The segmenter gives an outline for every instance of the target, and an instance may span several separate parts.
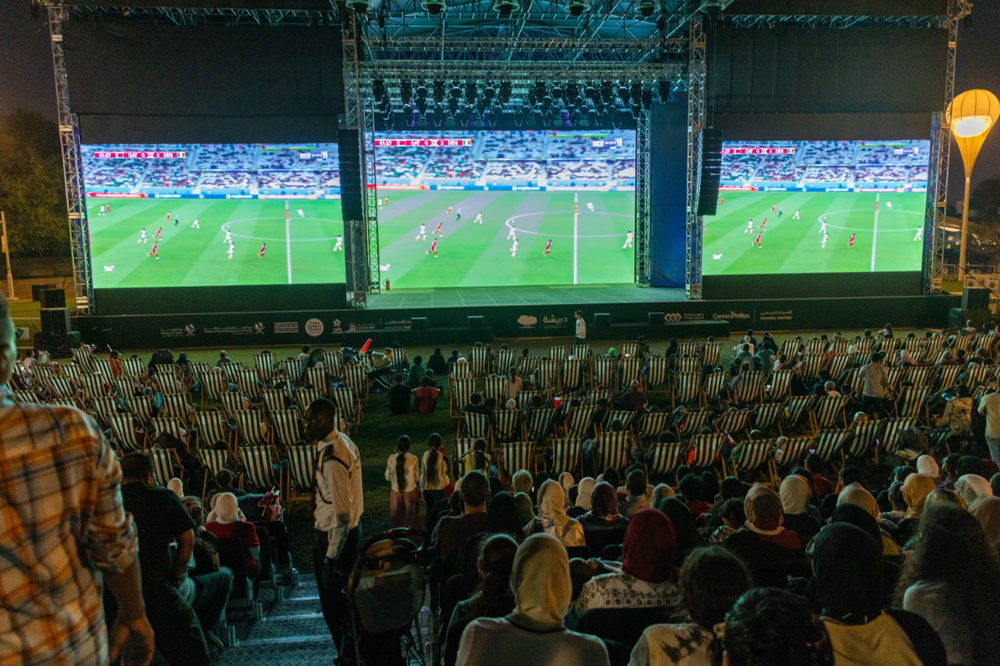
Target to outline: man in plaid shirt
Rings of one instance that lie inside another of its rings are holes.
[[[145,615],[136,548],[136,528],[122,506],[119,463],[93,419],[76,409],[38,405],[14,405],[5,389],[0,406],[0,557],[0,666],[104,665],[120,657],[123,664],[146,666],[153,657],[153,633]],[[0,298],[0,386],[9,381],[17,359],[15,335],[6,300]],[[117,601],[118,613],[110,632],[105,629],[100,573]]]

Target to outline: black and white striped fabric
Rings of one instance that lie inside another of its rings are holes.
[[[547,391],[558,389],[559,371],[559,362],[554,360],[540,360],[534,372],[535,379],[534,384],[541,390]]]
[[[287,409],[286,400],[287,393],[283,390],[277,390],[271,389],[263,392],[263,398],[264,404],[268,412],[273,414],[275,412]]]
[[[187,400],[186,395],[179,394],[161,396],[162,400],[161,413],[174,418],[185,424],[189,422],[191,411],[191,407]]]
[[[704,390],[705,398],[709,403],[714,402],[718,399],[724,388],[727,380],[727,374],[723,371],[716,371],[710,373],[704,377]]]
[[[198,430],[198,447],[205,448],[213,446],[220,441],[230,442],[231,429],[225,420],[222,412],[217,410],[208,410],[196,412],[196,422]]]
[[[680,373],[701,373],[702,367],[700,359],[693,357],[685,357],[681,358],[676,358],[676,371]]]
[[[103,396],[107,394],[107,380],[102,374],[88,374],[80,377],[79,383],[82,388],[85,395],[91,400]]]
[[[814,450],[824,461],[829,462],[841,456],[841,450],[845,441],[852,433],[850,429],[836,429],[832,430],[822,430],[813,438],[812,445]]]
[[[574,437],[567,437],[553,440],[552,445],[552,458],[551,471],[555,473],[569,472],[575,474],[579,473],[581,462],[582,440]]]
[[[585,360],[576,359],[568,360],[562,362],[561,387],[563,391],[575,392],[583,389],[586,369],[587,365]]]
[[[111,427],[120,448],[123,453],[127,453],[142,450],[142,445],[138,438],[135,427],[132,415],[127,413],[113,413],[110,418]]]
[[[485,378],[484,399],[492,398],[498,406],[502,407],[506,400],[507,386],[507,377],[493,375]]]
[[[303,380],[304,385],[314,389],[325,395],[328,387],[328,383],[325,368],[317,366],[304,369]]]
[[[304,362],[298,359],[286,359],[279,362],[278,367],[290,381],[296,382],[300,382],[304,369]]]
[[[127,407],[139,422],[144,425],[149,423],[152,417],[152,406],[150,400],[147,396],[127,396],[124,400]]]
[[[669,366],[666,358],[660,356],[656,356],[649,359],[647,374],[647,385],[651,388],[657,388],[667,383]]]
[[[706,409],[690,411],[679,421],[678,434],[682,436],[687,436],[697,434],[702,428],[706,426],[714,414],[712,409]]]
[[[781,402],[773,402],[759,404],[754,411],[754,427],[759,430],[766,431],[770,430],[777,425],[779,425],[785,414],[785,404]]]
[[[263,412],[256,410],[240,410],[235,413],[235,417],[238,429],[244,443],[252,445],[259,445],[267,442],[267,424]]]
[[[638,351],[638,342],[627,342],[619,345],[619,351],[623,358],[628,357],[633,357],[637,355]]]
[[[300,411],[305,415],[305,412],[312,403],[325,396],[317,389],[309,388],[300,388],[296,390],[295,395],[296,403]]]
[[[585,438],[591,430],[597,409],[594,405],[581,404],[580,406],[573,408],[569,416],[566,420],[564,430],[565,437],[572,438]]]
[[[598,356],[593,359],[594,367],[593,376],[594,385],[600,385],[608,389],[614,389],[619,386],[618,357]]]
[[[635,417],[635,412],[626,410],[608,410],[604,415],[602,426],[605,429],[609,429],[616,420],[620,422],[623,430],[629,430]]]
[[[781,455],[778,461],[783,467],[790,468],[801,464],[811,449],[815,444],[816,438],[805,436],[788,438],[781,446]]]
[[[344,361],[342,353],[338,351],[324,351],[323,363],[327,374],[331,377],[338,378],[342,377],[344,373]]]
[[[176,454],[171,450],[158,447],[153,447],[147,450],[153,465],[153,474],[156,484],[162,487],[166,487],[171,478],[175,477],[174,469],[175,471]]]
[[[630,449],[633,441],[627,432],[606,432],[599,436],[596,441],[597,449],[600,456],[602,467],[612,467],[618,470],[622,470],[628,465],[630,458]]]
[[[66,377],[50,376],[46,381],[46,386],[51,395],[55,398],[60,399],[73,400],[76,394],[76,390],[72,382]]]
[[[391,348],[390,364],[394,371],[400,372],[407,371],[409,366],[407,353],[405,349],[400,347]]]
[[[793,377],[793,371],[787,370],[779,370],[772,373],[770,377],[766,392],[767,398],[773,400],[783,400],[789,393],[791,381]]]
[[[774,440],[768,439],[766,440],[745,441],[740,443],[733,449],[731,459],[734,468],[733,473],[737,476],[758,470],[769,465],[772,459]],[[775,482],[773,476],[771,476],[771,483]]]
[[[824,364],[825,359],[822,355],[814,354],[805,357],[803,360],[803,377],[808,381],[815,381],[818,377],[821,370]]]
[[[724,433],[695,435],[691,441],[694,452],[693,458],[691,462],[691,466],[699,469],[712,467],[720,458],[720,454],[723,444],[728,440],[728,436]]]
[[[495,369],[498,374],[506,375],[515,364],[516,357],[514,351],[509,349],[501,349],[494,352],[495,360]]]
[[[702,390],[702,374],[699,372],[680,372],[675,374],[674,378],[673,397],[673,403],[675,406],[684,405],[691,406],[698,405]]]
[[[273,449],[266,445],[246,445],[238,447],[241,459],[249,485],[259,490],[265,491],[274,488],[280,488],[281,480],[275,471]]]
[[[303,436],[302,423],[299,410],[277,410],[271,412],[271,416],[278,441],[286,446],[291,446],[302,441]]]
[[[814,430],[823,429],[827,429],[835,427],[839,422],[844,423],[843,412],[849,398],[845,396],[824,396],[818,398],[815,404],[814,411],[815,417]]]
[[[490,421],[489,416],[485,414],[464,412],[463,414],[464,432],[468,437],[477,438],[489,438],[490,427]]]
[[[454,463],[458,464],[467,453],[472,450],[477,438],[471,437],[457,437],[455,440],[454,449],[452,459]],[[461,470],[459,470],[459,474],[461,474]]]
[[[735,386],[731,391],[733,401],[742,404],[758,402],[763,394],[763,373],[759,371],[751,371],[744,373],[740,373],[739,381],[734,380]]]
[[[806,396],[791,396],[788,400],[786,407],[786,417],[785,424],[790,428],[798,426],[806,415],[810,413],[816,397],[811,395]]]
[[[870,420],[857,423],[851,428],[851,438],[846,447],[846,453],[849,457],[858,458],[865,460],[869,459],[875,449],[878,439],[878,435],[883,426],[883,421],[877,420]]]
[[[453,418],[458,418],[466,406],[470,404],[472,396],[475,392],[475,380],[471,378],[456,378],[451,380],[451,409]]]
[[[222,395],[228,392],[229,384],[229,379],[224,373],[212,371],[202,375],[201,380],[201,384],[204,395],[213,401],[220,401]]]
[[[640,358],[632,357],[623,359],[620,365],[621,381],[621,385],[626,388],[630,387],[633,381],[637,381],[641,383],[643,362]]]
[[[688,449],[687,445],[672,443],[653,444],[647,453],[646,458],[650,473],[661,476],[669,475],[681,465],[687,463]]]
[[[485,376],[489,374],[490,370],[489,356],[485,347],[472,347],[469,352],[469,364],[472,374],[477,377]]]
[[[542,409],[534,409],[529,412],[525,425],[527,435],[530,440],[535,441],[546,437],[551,433],[554,420],[555,411],[549,407]]]
[[[887,382],[891,389],[897,390],[906,374],[908,368],[896,367],[892,367],[887,370]]]
[[[295,489],[303,493],[311,493],[314,482],[314,470],[316,451],[315,446],[304,444],[296,444],[287,446],[289,458],[289,470]]]
[[[925,411],[925,404],[931,389],[924,387],[907,386],[903,390],[901,395],[897,403],[897,414],[901,417],[920,417]]]
[[[134,377],[140,377],[146,370],[146,364],[139,358],[130,358],[122,359],[123,369],[124,374]]]
[[[215,478],[222,469],[236,470],[237,466],[229,450],[201,449],[197,454],[199,458],[205,466],[211,473]]]
[[[14,400],[17,404],[42,404],[42,400],[35,394],[31,391],[25,390],[14,390],[12,393]],[[109,398],[106,400],[114,400]]]
[[[717,342],[709,342],[704,345],[702,352],[702,365],[714,367],[719,365],[721,357],[721,343]]]
[[[670,422],[671,414],[668,412],[647,412],[643,417],[640,424],[640,436],[645,439],[654,439],[658,437],[660,433],[670,430]]]
[[[351,388],[344,386],[338,386],[331,390],[331,398],[343,417],[349,421],[356,422],[360,422],[362,410],[360,402],[355,393]]]
[[[535,446],[533,442],[513,442],[499,445],[504,467],[510,475],[522,469],[534,473],[536,466],[536,459]]]
[[[186,437],[185,430],[176,418],[168,416],[158,416],[153,419],[153,428],[157,436],[167,434],[182,440]]]
[[[713,425],[718,433],[727,433],[735,439],[748,429],[751,411],[746,409],[728,411],[719,416]]]
[[[560,346],[550,346],[548,357],[555,361],[564,361],[569,357],[570,353],[565,345]]]
[[[839,354],[832,357],[831,361],[830,372],[834,380],[838,380],[850,364],[852,360],[851,356],[846,354]]]
[[[916,417],[907,417],[903,418],[891,418],[884,421],[885,427],[881,440],[881,448],[888,453],[894,453],[900,449],[902,445],[902,441],[899,436],[899,433],[916,425],[917,421]]]
[[[275,357],[270,353],[260,353],[255,355],[255,365],[261,379],[267,381],[271,379],[274,373],[275,365]]]
[[[494,431],[493,430],[495,440],[501,442],[514,441],[522,438],[523,434],[520,425],[520,412],[516,410],[498,409],[493,413]]]
[[[236,420],[236,414],[245,409],[243,395],[236,392],[227,392],[222,394],[221,399],[222,404],[230,419]]]
[[[940,368],[940,379],[938,385],[939,390],[953,387],[956,383],[959,375],[964,369],[962,365],[947,365]]]
[[[367,372],[365,368],[355,363],[343,367],[343,383],[355,391],[356,394],[363,400],[367,400],[370,388]]]

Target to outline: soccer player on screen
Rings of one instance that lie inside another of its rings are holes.
[[[510,250],[512,258],[516,257],[517,252],[518,248],[518,244],[519,244],[517,239],[515,236],[512,246]]]
[[[761,223],[758,230],[762,231],[766,230],[766,226],[767,218],[764,218]]]
[[[199,219],[196,216],[193,221],[191,228],[200,229]]]
[[[99,216],[103,216],[105,213],[105,206],[103,205],[102,204],[99,208]]]
[[[156,232],[154,236],[157,240],[161,240],[162,227],[159,227]]]
[[[590,212],[594,212],[595,210],[594,206],[592,202],[588,202],[586,205],[588,209]]]
[[[506,239],[507,240],[516,239],[516,227],[512,222],[509,229],[509,231],[508,235]]]
[[[633,232],[628,230],[626,237],[624,244],[623,243],[622,249],[633,248]]]
[[[772,213],[776,211],[776,208],[777,204],[772,204],[771,211]]]
[[[434,239],[432,243],[431,247],[427,252],[426,250],[425,254],[432,254],[433,252],[434,258],[438,257],[437,251],[436,249],[438,240]]]
[[[297,209],[297,215],[301,218],[299,219],[303,219],[305,218],[305,214],[303,209]]]
[[[481,212],[480,213],[479,212],[474,220],[474,223],[483,224],[483,221]]]
[[[780,206],[777,211],[779,219],[783,214],[783,206]]]
[[[157,261],[158,259],[158,241],[153,243],[154,244],[151,249],[150,253],[147,254],[147,256],[154,256]]]
[[[176,227],[178,226],[180,222],[180,218],[179,214],[178,214],[174,216],[175,226]]]
[[[443,236],[442,227],[443,223],[439,222],[436,227],[433,233],[435,235],[440,236],[438,237]]]
[[[879,211],[879,205],[880,205],[878,201],[876,201],[875,204],[875,212],[878,213]]]
[[[224,244],[225,243],[233,244],[232,243],[231,236],[231,231],[227,228],[225,232]]]
[[[145,228],[144,227],[141,231],[140,236],[137,242],[137,244],[141,243],[143,244],[147,243],[147,236]]]
[[[915,235],[913,239],[914,242],[922,241],[923,235],[923,227],[919,227],[917,230]]]
[[[455,219],[456,223],[461,221],[461,208],[456,211]]]
[[[264,244],[263,242],[259,251],[259,258],[264,258],[266,249],[266,241]]]
[[[762,248],[761,239],[762,235],[762,231],[757,234],[756,240],[752,243],[752,246],[757,246],[758,248]]]
[[[389,199],[387,195],[384,199],[383,204],[383,206],[387,206],[389,201]]]
[[[418,231],[414,241],[418,241],[422,239],[426,240],[426,224],[421,224]]]
[[[228,249],[228,259],[232,260],[233,256],[234,250],[234,245],[230,240],[230,243]]]
[[[825,234],[827,230],[827,224],[825,220],[826,219],[821,219],[821,226],[818,232],[819,233],[823,233]]]
[[[343,237],[338,235],[336,239],[335,246],[333,249],[333,253],[339,251],[343,252]]]
[[[887,209],[891,211],[892,210],[892,206],[891,201],[887,201],[886,204],[887,205]]]
[[[752,219],[750,219],[747,224],[747,228],[745,229],[744,234],[747,234],[752,232],[754,227],[754,224]]]
[[[169,210],[166,215],[166,221],[169,222],[171,218],[171,213]]]
[[[828,233],[824,231],[823,237],[821,243],[821,248],[825,248],[828,238]]]
[[[794,214],[792,219],[795,220],[800,220],[800,211],[797,209]]]
[[[552,242],[549,238],[545,247],[544,252],[544,256],[547,257],[550,255],[550,251],[552,246]]]
[[[854,234],[853,232],[849,240],[849,247],[853,247],[853,244],[855,240],[856,236],[855,232]]]
[[[719,205],[723,205],[725,200],[723,195],[723,197],[720,197],[718,204]]]
[[[448,210],[447,208],[447,213],[449,216],[452,215],[453,211],[453,206],[449,205]]]
[[[106,213],[109,214],[110,214],[111,210],[111,205],[112,204],[108,203],[105,208],[106,208]]]

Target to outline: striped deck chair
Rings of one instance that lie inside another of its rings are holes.
[[[222,393],[222,399],[221,401],[224,409],[231,420],[235,421],[236,413],[245,409],[243,401],[243,397],[240,393],[230,392]]]
[[[861,354],[870,354],[875,346],[876,340],[874,337],[862,337],[856,344]]]
[[[702,391],[702,374],[699,372],[687,372],[685,373],[678,373],[674,375],[673,389],[672,394],[672,403],[675,407],[679,405],[695,406],[701,403]]]
[[[525,429],[527,437],[532,441],[536,441],[544,438],[551,434],[554,420],[555,410],[548,408],[543,409],[534,409],[530,411],[525,422]]]
[[[799,425],[807,414],[809,414],[815,400],[815,396],[794,396],[790,397],[786,406],[786,417],[783,427],[793,428]]]
[[[602,468],[612,467],[620,471],[628,465],[630,458],[630,450],[633,442],[628,433],[623,432],[607,432],[599,436],[596,441]]]
[[[700,354],[699,343],[695,341],[686,341],[682,342],[679,342],[677,356],[681,358],[699,358]]]
[[[111,380],[111,392],[120,396],[124,396],[133,395],[140,386],[138,382],[135,378],[125,377],[115,379]]]
[[[246,445],[239,447],[241,461],[245,471],[245,478],[250,486],[264,491],[274,488],[281,488],[281,482],[280,475],[275,472],[274,465],[277,460],[273,447],[265,445]]]
[[[498,442],[503,442],[514,441],[524,436],[520,424],[520,412],[517,410],[497,409],[493,415],[493,432],[494,440]]]
[[[466,379],[473,378],[473,374],[469,365],[467,362],[463,363],[457,362],[451,364],[449,370],[449,380],[454,379]]]
[[[776,484],[776,473],[771,469],[774,440],[758,440],[756,441],[748,441],[739,443],[732,451],[731,460],[732,467],[730,471],[735,476],[752,472],[765,468],[771,484]]]
[[[93,356],[87,351],[79,347],[71,349],[73,361],[80,367],[89,372],[93,372]]]
[[[528,356],[518,356],[515,361],[516,366],[518,369],[521,376],[526,377],[535,372],[539,358]]]
[[[845,339],[841,338],[842,339],[836,339],[830,340],[831,349],[833,353],[837,355],[846,354],[850,345],[849,341]]]
[[[339,377],[343,375],[345,365],[343,354],[339,351],[328,351],[324,350],[323,364],[326,369],[327,374],[333,377]]]
[[[780,458],[780,463],[782,467],[790,468],[795,466],[801,464],[810,451],[814,447],[815,437],[790,437],[782,445],[782,452]]]
[[[635,412],[627,410],[609,410],[605,412],[602,424],[603,429],[608,430],[614,421],[620,421],[623,430],[629,430],[635,418]]]
[[[290,485],[293,492],[292,501],[310,501],[314,480],[314,470],[316,451],[314,446],[306,444],[288,445]]]
[[[933,363],[937,358],[944,344],[944,338],[937,336],[929,338],[925,338],[921,341],[924,342],[923,353],[919,360],[925,363]]]
[[[502,406],[506,402],[507,388],[507,377],[492,375],[486,378],[483,395],[485,399],[493,398],[497,404]]]
[[[612,401],[612,391],[605,389],[593,389],[585,395],[584,403],[597,406],[609,406]]]
[[[162,402],[161,413],[177,419],[183,424],[189,424],[191,417],[191,407],[188,402],[186,395],[180,394],[174,394],[172,395],[166,395],[162,396]]]
[[[598,356],[594,358],[593,379],[594,385],[601,385],[609,389],[614,389],[619,386],[618,357]]]
[[[304,369],[303,376],[303,384],[319,391],[324,395],[326,395],[329,385],[324,367],[316,366]]]
[[[785,340],[781,345],[779,355],[784,355],[790,359],[797,353],[801,344],[801,340]]]
[[[573,392],[578,391],[583,389],[587,366],[587,361],[576,358],[563,361],[561,365],[561,390]]]
[[[845,424],[843,414],[844,409],[849,399],[847,396],[834,397],[832,396],[825,396],[817,398],[812,414],[813,415],[812,424],[814,433],[820,429],[827,429],[836,427],[838,420]]]
[[[878,419],[873,421],[866,421],[856,424],[850,429],[851,437],[844,452],[849,457],[865,460],[869,459],[876,448],[879,433],[884,423]]]
[[[463,412],[463,417],[458,429],[464,432],[467,437],[489,439],[490,437],[490,417],[486,414]]]
[[[831,359],[830,373],[834,380],[838,380],[853,360],[848,354],[839,354],[834,356]]]
[[[140,377],[148,368],[141,358],[129,358],[121,359],[123,366],[123,374],[133,377]]]
[[[988,382],[997,368],[990,366],[979,364],[968,366],[966,383],[969,388],[973,389]]]
[[[702,409],[704,410],[689,411],[686,417],[680,423],[678,430],[678,435],[683,437],[696,434],[706,425],[714,414],[711,409]]]
[[[803,366],[802,370],[804,378],[807,380],[815,380],[821,371],[825,361],[825,357],[817,354],[806,356],[803,360]]]
[[[119,399],[115,397],[101,397],[91,400],[91,404],[100,421],[106,425],[110,425],[113,417],[118,414],[121,403]],[[36,397],[35,402],[41,402]]]
[[[704,397],[707,402],[712,403],[716,401],[724,389],[728,376],[726,372],[722,371],[718,371],[710,373],[704,377]]]
[[[138,438],[135,427],[135,423],[131,414],[125,413],[116,413],[110,419],[112,431],[119,444],[120,450],[124,453],[132,452],[141,450],[142,446]]]
[[[657,388],[666,384],[668,376],[668,363],[665,357],[656,356],[649,359],[646,382],[649,388]]]
[[[259,445],[267,442],[268,427],[263,413],[259,410],[240,410],[235,413],[235,419],[239,433],[244,443],[252,445]]]
[[[51,376],[46,380],[45,385],[52,397],[59,399],[64,399],[73,400],[76,394],[76,390],[73,384],[68,378],[55,376]]]
[[[506,375],[515,363],[516,358],[513,350],[507,349],[501,349],[494,352],[496,368],[498,374]]]
[[[224,373],[212,371],[201,376],[201,384],[203,391],[203,396],[213,401],[221,401],[221,396],[228,391],[229,381]]]
[[[712,467],[717,461],[721,461],[720,454],[723,444],[728,441],[728,436],[724,433],[714,433],[716,434],[700,435],[693,436],[691,442],[693,449],[693,456],[690,457],[690,465],[694,468],[702,469]],[[723,469],[725,472],[725,462],[722,460]]]
[[[570,472],[575,475],[579,472],[581,463],[582,444],[582,440],[576,438],[568,437],[554,440],[552,443],[552,459],[550,471],[555,473]]]
[[[870,353],[859,353],[854,356],[854,360],[858,363],[860,367],[863,367],[869,363],[870,363],[872,354]]]
[[[926,408],[925,403],[930,392],[930,388],[922,387],[909,386],[904,388],[902,393],[896,404],[896,409],[898,417],[920,417],[926,413]]]
[[[220,450],[214,449],[202,449],[197,452],[198,457],[209,471],[214,479],[222,469],[228,469],[232,471],[238,469],[238,465],[232,456],[231,452],[227,449]],[[207,476],[206,474],[205,487],[207,487]]]
[[[460,418],[465,406],[471,402],[471,396],[476,393],[475,386],[475,380],[471,378],[464,378],[460,379],[451,379],[450,404],[452,418]]]
[[[967,351],[969,351],[972,346],[974,338],[976,337],[975,334],[960,334],[956,339],[955,348]]]
[[[367,372],[364,367],[355,363],[349,365],[344,366],[342,374],[343,383],[355,391],[361,401],[365,401],[369,398],[370,384]]]
[[[763,373],[759,371],[752,371],[747,373],[741,373],[742,378],[736,389],[731,389],[731,393],[733,401],[739,403],[753,403],[759,401],[763,394]]]
[[[338,386],[332,390],[331,397],[342,417],[353,423],[360,424],[362,417],[362,406],[354,391],[350,388],[342,386]]]
[[[303,440],[302,422],[300,416],[300,412],[296,410],[278,410],[270,412],[273,423],[277,439],[280,443],[288,447],[300,442]]]
[[[258,376],[263,380],[266,381],[270,380],[274,373],[276,362],[274,355],[270,353],[260,353],[255,355],[255,366],[258,372]]]
[[[540,360],[538,363],[534,372],[536,388],[544,391],[556,389],[559,378],[559,361],[551,360]]]
[[[727,411],[718,417],[713,424],[716,432],[723,433],[728,433],[735,441],[739,434],[748,429],[751,412],[751,410],[747,409],[745,410]]]
[[[167,434],[183,441],[185,437],[184,428],[176,418],[168,416],[158,416],[153,419],[153,428],[156,436],[158,437],[163,434]]]
[[[623,358],[628,357],[635,357],[638,353],[638,342],[627,342],[619,345],[618,350]]]
[[[906,418],[892,418],[884,420],[885,427],[880,442],[881,446],[880,448],[888,453],[895,453],[901,446],[900,432],[912,427],[916,425],[917,421],[916,417],[908,417]]]
[[[298,359],[286,359],[279,362],[278,367],[290,381],[297,382],[301,381],[301,378],[304,371],[304,362]]]
[[[79,409],[78,405],[74,401],[66,399],[54,399],[45,404],[55,407],[62,407],[75,409]]]
[[[942,366],[940,370],[940,380],[938,384],[938,388],[941,389],[949,388],[955,385],[955,384],[960,373],[961,374],[963,367],[959,365],[951,365],[947,366]]]
[[[572,410],[567,420],[565,421],[563,431],[564,437],[577,438],[586,438],[592,427],[597,408],[593,405],[582,404]]]
[[[653,444],[645,456],[650,475],[667,476],[671,474],[681,465],[687,463],[688,453],[688,445],[674,443]]]
[[[390,361],[392,369],[398,372],[402,372],[408,370],[409,366],[409,360],[405,348],[397,347],[391,349]]]
[[[523,469],[533,473],[536,468],[536,455],[535,444],[532,442],[513,442],[500,445],[500,453],[504,467],[511,475],[515,472]]]
[[[295,398],[298,409],[304,414],[305,412],[311,404],[323,396],[318,389],[308,388],[300,388],[295,391]]]
[[[895,391],[901,386],[907,373],[907,368],[899,367],[890,367],[887,371],[887,380],[890,387]]]
[[[835,457],[839,459],[841,455],[841,449],[845,441],[852,433],[850,429],[837,429],[833,430],[823,430],[817,433],[812,441],[813,450],[826,462],[832,461]]]
[[[935,374],[935,369],[931,366],[913,366],[908,369],[907,380],[914,387],[930,386]]]
[[[772,373],[769,379],[770,383],[767,385],[765,394],[768,399],[775,400],[782,400],[788,395],[791,381],[793,377],[793,372],[789,370],[780,370]]]
[[[143,425],[149,423],[152,418],[152,406],[150,400],[145,396],[126,396],[124,399],[126,405],[129,410],[139,421]]]
[[[539,396],[543,401],[543,405],[548,405],[549,403],[547,394],[539,391],[520,391],[515,398],[517,404],[517,408],[522,411],[526,409],[531,403],[533,396]]]
[[[591,355],[591,349],[589,344],[580,344],[578,345],[573,345],[568,348],[569,355],[586,360],[590,359]]]
[[[80,377],[79,383],[83,391],[87,398],[92,399],[106,395],[108,391],[108,379],[100,374],[88,374]]]
[[[61,375],[70,380],[72,384],[77,384],[80,377],[86,374],[91,374],[96,371],[96,365],[92,363],[86,367],[73,364],[61,366]]]
[[[287,393],[283,390],[267,390],[263,392],[263,398],[264,404],[268,412],[272,413],[287,409],[286,400]]]
[[[948,350],[942,350],[938,353],[937,357],[928,361],[932,364],[937,366],[942,363],[946,360],[949,353],[950,353],[950,349]]]
[[[172,450],[158,447],[151,447],[147,452],[150,457],[152,462],[154,479],[156,484],[161,487],[166,487],[169,481],[176,476],[175,469],[180,473],[182,470],[179,464],[176,453]]]
[[[670,419],[672,415],[668,412],[647,412],[643,417],[640,424],[640,437],[647,439],[656,439],[662,431],[670,431]]]
[[[947,427],[941,428],[926,429],[925,433],[934,452],[939,455],[950,453],[950,448],[948,444],[951,433],[951,429]]]
[[[702,366],[700,360],[695,357],[690,357],[686,358],[676,358],[676,372],[681,373],[695,373],[701,374]]]
[[[473,375],[477,377],[489,375],[490,370],[490,366],[486,348],[484,347],[473,347],[469,352],[468,358],[470,369]]]
[[[219,441],[230,442],[232,438],[232,431],[225,419],[223,412],[216,410],[208,410],[195,413],[198,432],[197,437],[198,446],[203,449],[213,446]]]
[[[558,361],[565,361],[571,354],[567,346],[563,345],[564,346],[550,346],[548,357],[553,360]]]
[[[14,400],[17,404],[42,404],[42,402],[34,392],[27,390],[13,390],[12,393]],[[109,398],[108,400],[114,400]]]
[[[454,464],[458,466],[465,455],[469,451],[473,449],[476,438],[468,437],[459,437],[455,439],[454,450],[451,459]],[[461,476],[461,470],[459,467],[454,478],[457,478]]]
[[[781,402],[773,402],[759,404],[754,411],[753,419],[754,423],[754,428],[764,431],[769,430],[780,423],[785,415],[785,404]]]
[[[721,357],[721,350],[722,344],[719,342],[713,342],[709,343],[706,343],[702,351],[702,362],[704,366],[709,366],[714,367],[719,365]]]

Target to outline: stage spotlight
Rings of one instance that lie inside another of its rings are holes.
[[[569,0],[567,7],[570,15],[574,17],[578,17],[584,12],[587,6],[584,0]]]
[[[617,92],[619,98],[622,102],[627,103],[630,101],[630,93],[629,88],[623,85],[619,85]]]
[[[403,80],[400,85],[400,96],[401,100],[404,104],[408,104],[412,98],[412,86],[409,80]]]
[[[467,101],[471,104],[476,101],[478,94],[476,83],[470,82],[466,84],[465,92]]]
[[[439,15],[446,7],[445,0],[428,0],[421,5],[423,9],[432,15]]]
[[[373,82],[373,95],[375,99],[382,99],[385,94],[385,90],[384,81],[380,79],[375,79]]]
[[[426,99],[427,93],[427,88],[424,82],[418,83],[415,93],[418,99]]]
[[[512,88],[510,81],[504,81],[500,83],[499,93],[500,99],[504,104],[509,103],[511,98]]]
[[[645,17],[651,16],[655,12],[657,8],[656,0],[640,0],[638,6],[640,14]]]
[[[638,102],[641,98],[643,90],[643,85],[639,82],[632,82],[630,89],[630,97],[633,102]]]
[[[496,94],[496,89],[492,83],[486,83],[485,87],[483,91],[483,95],[488,102],[492,102],[492,101]]]
[[[551,90],[551,96],[555,99],[561,99],[563,96],[563,90],[558,84],[554,84]]]
[[[644,89],[641,93],[641,101],[643,108],[647,110],[651,108],[653,100],[652,92],[648,89]]]
[[[440,103],[444,100],[445,94],[445,85],[444,81],[440,80],[435,80],[433,83],[433,97],[435,102]]]
[[[370,4],[369,0],[348,0],[347,5],[348,7],[357,13],[362,14],[366,13],[369,8]]]
[[[516,0],[498,0],[495,5],[500,17],[505,18],[510,17],[514,11],[518,10],[519,6]]]
[[[657,93],[660,101],[665,103],[669,100],[670,96],[670,83],[666,80],[660,80],[657,84]]]

